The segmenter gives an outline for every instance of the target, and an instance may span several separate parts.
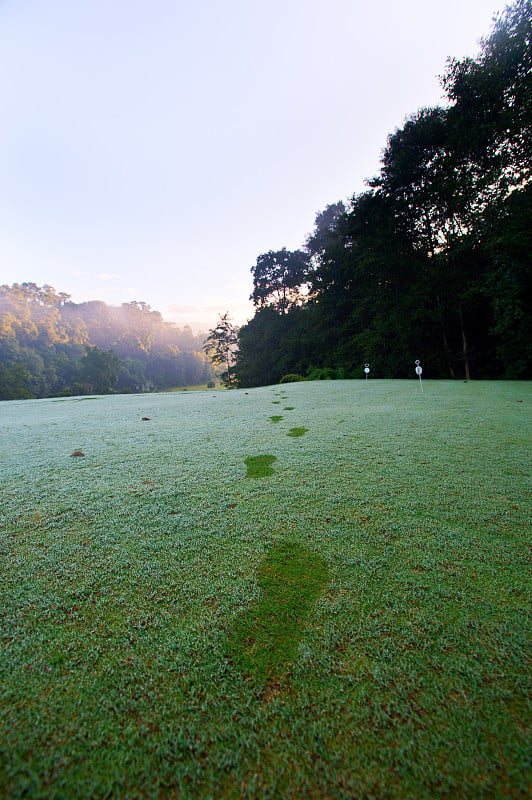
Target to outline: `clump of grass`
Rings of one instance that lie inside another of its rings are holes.
[[[283,416],[279,415],[273,415],[275,416],[270,416],[269,420],[270,419],[272,423],[276,423],[280,422],[283,418]]]
[[[237,618],[227,640],[226,650],[233,663],[244,672],[263,682],[279,677],[297,655],[298,647],[314,602],[328,582],[327,566],[321,557],[295,542],[281,542],[270,551],[260,566],[258,579],[261,595],[257,603]]]
[[[295,407],[289,406],[290,407],[286,407],[282,410],[289,411],[294,410]]]
[[[273,474],[274,472],[272,465],[277,459],[276,456],[264,454],[262,455],[254,456],[250,456],[245,459],[245,461],[247,468],[247,477],[256,478],[266,477]]]
[[[299,437],[304,435],[310,429],[308,429],[304,427],[293,427],[295,428],[291,428],[287,434],[287,436],[294,437]]]

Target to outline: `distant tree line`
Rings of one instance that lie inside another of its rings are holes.
[[[368,189],[350,200],[330,205],[316,217],[315,227],[302,249],[294,252],[285,249],[261,254],[252,270],[255,317],[240,329],[234,376],[241,387],[274,383],[288,373],[310,377],[362,376],[364,364],[370,362],[373,376],[394,377],[413,375],[415,358],[421,359],[426,374],[434,377],[532,378],[531,269],[532,237],[532,0],[518,0],[497,18],[489,38],[483,39],[477,59],[449,60],[441,82],[449,102],[446,107],[422,108],[389,136],[378,175],[367,183]]]
[[[34,282],[0,286],[0,399],[11,399],[76,394],[147,391],[206,383],[213,378],[213,369],[202,349],[205,335],[195,335],[187,325],[182,330],[172,323],[165,322],[159,313],[143,302],[124,303],[119,307],[109,306],[99,300],[75,304],[66,293],[57,293],[52,286],[39,287]]]

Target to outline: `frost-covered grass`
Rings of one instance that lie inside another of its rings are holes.
[[[5,402],[0,404],[0,796],[8,798],[352,798],[521,797],[527,792],[529,601],[531,384],[523,383],[458,383],[425,381],[423,394],[414,380],[295,383],[258,389]],[[253,613],[265,641],[281,642],[275,627],[291,609],[280,577],[284,568],[288,579],[296,574],[312,602],[295,605],[291,641],[266,669],[253,669]],[[288,542],[292,553],[267,589],[263,578]],[[248,478],[249,459],[268,454],[270,475]],[[273,402],[289,414],[271,417]],[[305,436],[287,436],[295,425]]]

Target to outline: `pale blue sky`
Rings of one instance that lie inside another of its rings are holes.
[[[443,102],[438,78],[448,57],[475,56],[480,37],[490,34],[492,15],[506,5],[498,0],[376,0],[367,3],[356,0],[195,0],[0,0],[0,283],[31,281],[71,293],[74,301],[100,299],[115,305],[134,299],[147,302],[169,320],[207,330],[226,309],[239,324],[251,316],[251,268],[259,254],[270,249],[299,248],[312,228],[317,211],[364,189],[364,180],[376,174],[386,137],[418,108]]]

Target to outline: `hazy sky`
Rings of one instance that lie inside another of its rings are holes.
[[[329,204],[364,190],[364,180],[376,174],[387,135],[420,107],[444,102],[438,78],[448,57],[476,56],[480,37],[490,34],[492,16],[506,4],[495,0],[188,0],[0,0],[0,283],[31,281],[70,293],[75,302],[96,298],[115,305],[131,300],[144,300],[170,320],[207,330],[226,309],[239,324],[251,316],[252,268],[258,255],[270,249],[299,248],[313,228],[316,213]]]

